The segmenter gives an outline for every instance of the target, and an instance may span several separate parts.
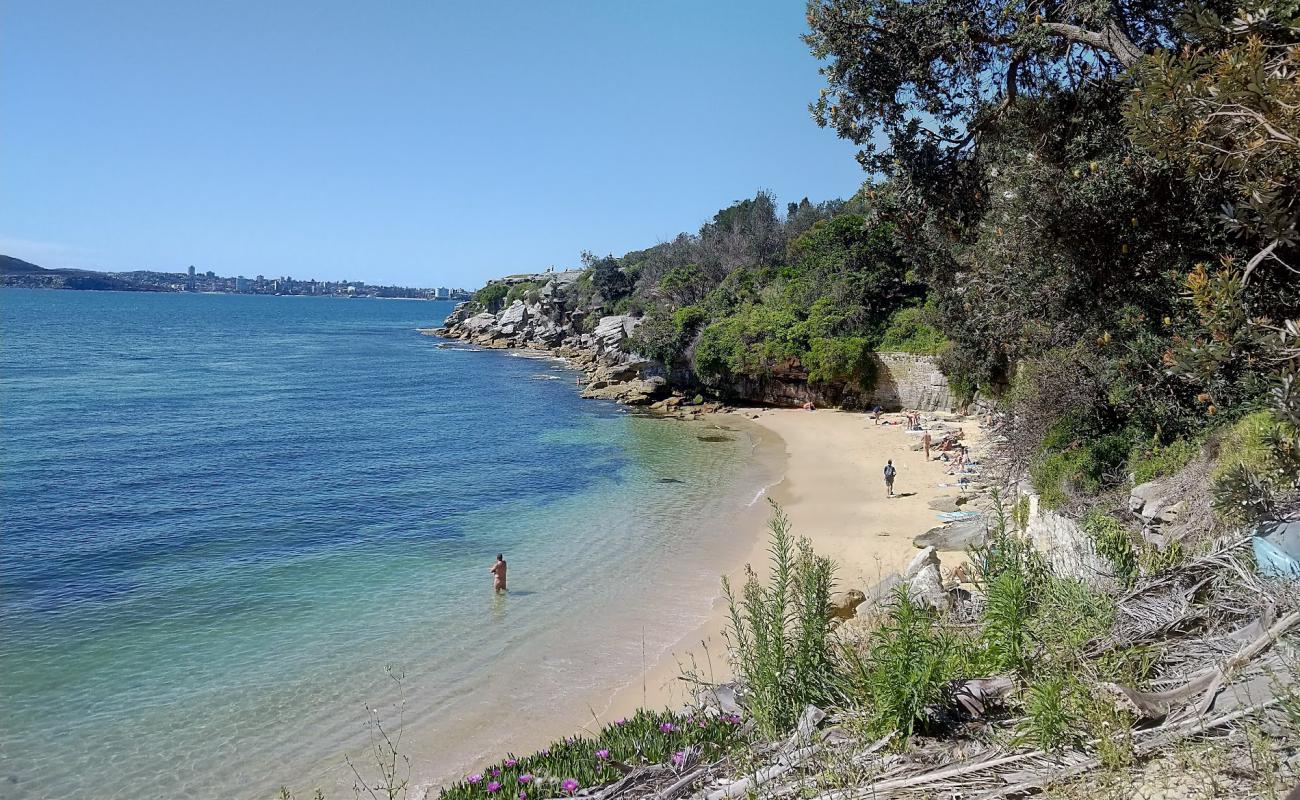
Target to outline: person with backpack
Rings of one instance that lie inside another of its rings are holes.
[[[897,473],[896,467],[892,464],[892,459],[890,459],[885,466],[883,472],[888,497],[894,497],[894,492],[893,490],[895,477]]]

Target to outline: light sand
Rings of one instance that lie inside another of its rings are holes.
[[[925,462],[922,453],[911,449],[921,438],[905,431],[903,424],[875,425],[869,415],[831,410],[744,409],[714,418],[719,425],[738,425],[778,439],[785,452],[784,477],[767,492],[788,514],[794,534],[808,538],[817,552],[837,562],[836,589],[867,589],[889,573],[903,569],[917,551],[911,539],[941,522],[927,501],[943,496],[957,496],[956,488],[940,488],[939,484],[955,482],[942,461]],[[588,697],[591,720],[584,728],[593,733],[601,726],[642,708],[679,708],[692,701],[691,685],[680,678],[684,671],[692,671],[713,683],[729,679],[724,631],[727,609],[719,589],[708,621],[673,647],[669,654],[653,660],[610,698],[595,686]],[[760,503],[739,516],[742,533],[752,538],[749,556],[728,569],[728,577],[739,588],[747,561],[762,575],[766,572],[769,511]],[[515,752],[527,752],[574,731],[541,725],[513,731]],[[892,459],[898,470],[893,499],[886,496],[882,470],[887,459]],[[968,446],[978,447],[981,436],[977,423],[961,421]],[[955,567],[965,554],[953,553],[943,555],[945,568]],[[902,414],[886,414],[882,420],[901,424]]]
[[[943,496],[957,497],[959,490],[938,485],[957,481],[933,449],[930,462],[911,447],[922,440],[919,434],[908,434],[903,424],[875,424],[868,414],[832,410],[744,409],[734,412],[744,417],[784,442],[787,458],[784,479],[768,493],[787,513],[795,535],[809,538],[816,553],[833,558],[837,565],[835,589],[867,589],[892,571],[901,571],[918,551],[911,539],[941,522],[928,501]],[[688,684],[680,679],[684,667],[693,669],[707,679],[727,679],[725,638],[726,607],[719,596],[710,622],[618,693],[598,720],[603,723],[627,714],[640,706],[677,708],[689,702]],[[767,562],[767,533],[761,521],[754,520],[754,545],[748,560],[761,575]],[[959,421],[967,446],[978,447],[982,436],[978,425],[972,420]],[[888,458],[896,465],[895,497],[887,497],[882,472]],[[956,567],[965,553],[942,553],[945,568]],[[734,585],[739,586],[743,578],[743,562],[728,573]],[[881,422],[901,423],[902,414],[885,414]],[[936,445],[943,434],[932,434]]]

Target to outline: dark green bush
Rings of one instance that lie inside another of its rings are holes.
[[[931,355],[936,355],[949,343],[947,338],[937,329],[928,324],[926,311],[923,307],[912,306],[897,310],[890,319],[875,349],[882,351],[892,351]]]

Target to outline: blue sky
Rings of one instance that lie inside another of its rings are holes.
[[[622,254],[697,228],[719,208],[765,187],[784,201],[849,196],[865,177],[852,158],[856,148],[813,124],[805,108],[821,86],[816,64],[798,37],[805,27],[803,2],[510,2],[233,0],[229,2],[9,0],[0,5],[0,251],[47,266],[180,270],[191,264],[223,274],[262,274],[418,285],[476,286],[498,274],[576,264],[581,249]]]

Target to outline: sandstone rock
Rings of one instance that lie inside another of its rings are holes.
[[[443,327],[447,328],[451,328],[461,324],[472,315],[470,314],[471,308],[470,303],[466,301],[457,304],[443,321]]]
[[[527,322],[530,317],[528,307],[520,300],[516,299],[508,308],[502,311],[498,319],[498,323],[501,327],[510,326],[519,326]]]
[[[593,343],[598,353],[602,355],[609,354],[621,354],[626,352],[623,345],[633,331],[640,323],[641,319],[627,315],[601,317],[592,335]]]
[[[983,544],[986,533],[986,523],[982,516],[959,520],[943,525],[937,526],[914,538],[913,543],[919,547],[933,547],[946,551],[957,551]]]
[[[466,319],[460,325],[471,334],[484,332],[488,329],[496,324],[496,317],[490,313],[482,312]]]
[[[857,607],[867,600],[865,593],[855,589],[832,593],[828,603],[828,614],[830,619],[848,619],[855,616]]]
[[[956,500],[949,496],[944,496],[929,501],[928,506],[929,508],[939,512],[955,512],[959,510]]]
[[[909,580],[929,565],[938,570],[941,564],[935,546],[928,546],[923,549],[914,557],[905,570],[903,578]]]
[[[926,562],[922,568],[908,580],[908,596],[915,603],[922,604],[939,611],[946,611],[952,608],[953,598],[944,588],[941,573],[937,565]]]

